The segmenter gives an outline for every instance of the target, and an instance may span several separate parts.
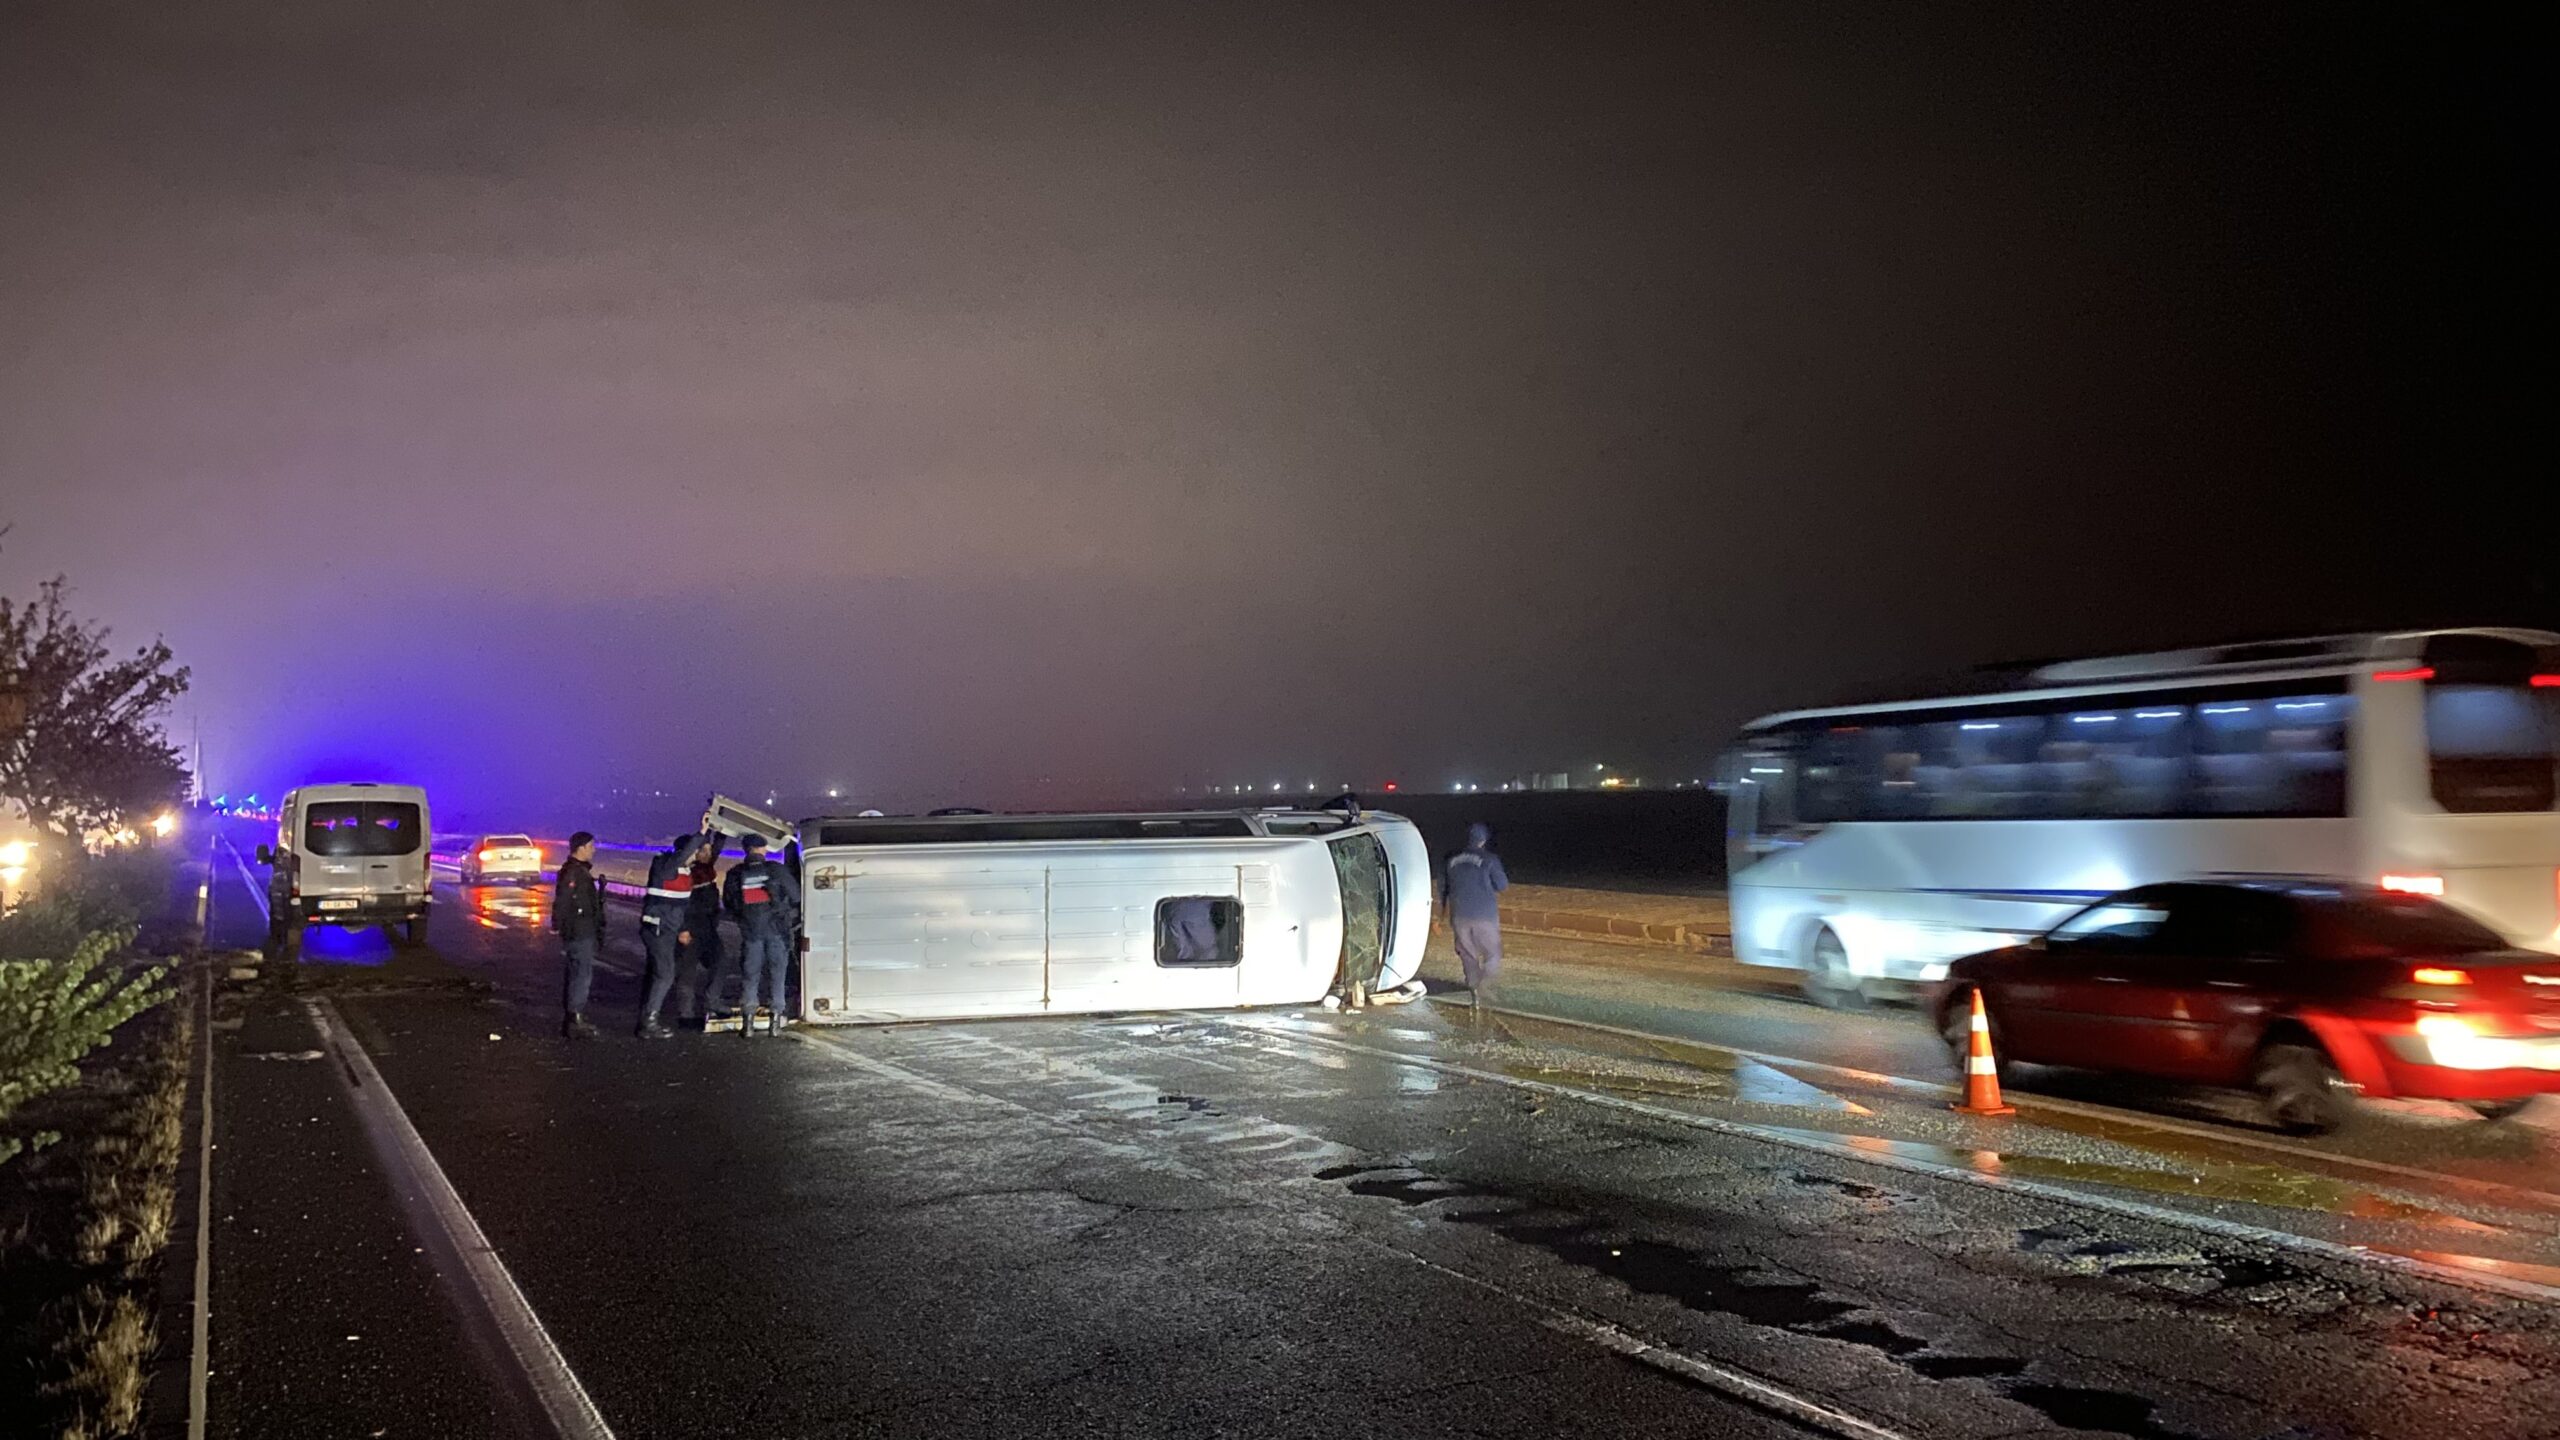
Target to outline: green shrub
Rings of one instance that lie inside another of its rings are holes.
[[[130,969],[115,959],[131,939],[131,930],[101,930],[86,935],[59,958],[0,958],[0,1125],[28,1101],[77,1081],[79,1060],[106,1043],[119,1026],[172,994],[165,964]],[[14,1156],[22,1146],[17,1138],[0,1136],[0,1162]]]

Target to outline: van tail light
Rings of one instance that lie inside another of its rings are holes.
[[[2411,972],[2411,979],[2415,984],[2437,986],[2467,986],[2473,983],[2470,973],[2459,968],[2428,966],[2419,966]]]
[[[2384,874],[2379,879],[2379,887],[2385,891],[2440,898],[2445,892],[2445,884],[2442,876],[2415,874]]]

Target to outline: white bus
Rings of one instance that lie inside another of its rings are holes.
[[[1064,815],[955,814],[808,820],[789,828],[799,842],[803,905],[799,992],[806,1021],[849,1023],[1313,1003],[1332,989],[1348,950],[1379,955],[1378,991],[1403,987],[1418,970],[1428,938],[1433,883],[1427,847],[1410,820],[1376,811],[1313,810]],[[710,822],[748,829],[737,806],[716,801]]]
[[[2332,637],[2043,665],[2009,691],[1771,715],[1749,725],[1720,771],[1729,793],[1729,873],[1735,955],[1748,964],[1801,969],[1806,992],[1827,1004],[1858,1004],[1881,982],[1932,982],[1954,958],[2040,932],[2083,903],[2128,886],[2210,874],[2330,875],[2443,897],[2525,946],[2560,950],[2560,808],[2555,808],[2555,760],[2560,758],[2560,635],[2528,630],[2470,629]]]

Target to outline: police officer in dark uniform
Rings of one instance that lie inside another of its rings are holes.
[[[755,1022],[760,987],[769,990],[772,1020],[766,1034],[779,1035],[787,1010],[787,968],[796,930],[801,892],[787,867],[765,855],[765,839],[751,833],[743,838],[744,859],[730,870],[723,886],[724,907],[738,923],[741,943],[742,992],[741,999],[742,1034],[752,1037],[758,1033]]]
[[[592,1039],[597,1032],[585,1016],[603,931],[604,909],[602,888],[592,869],[595,836],[583,829],[570,838],[568,854],[557,873],[551,916],[551,926],[562,942],[565,959],[563,1036],[572,1039]]]
[[[719,836],[678,835],[670,849],[652,857],[641,916],[642,939],[647,958],[645,999],[636,1033],[642,1039],[670,1039],[674,1032],[658,1018],[674,982],[680,949],[692,937],[687,925],[693,893],[693,866],[718,851]]]
[[[680,1010],[689,1010],[689,1018],[708,1019],[722,981],[723,947],[721,932],[722,897],[716,871],[720,837],[716,833],[688,869],[692,890],[685,923],[686,940],[680,957],[692,973],[688,992],[692,998],[689,1007],[680,1003]]]

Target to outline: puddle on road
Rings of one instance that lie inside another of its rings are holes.
[[[2197,1440],[2188,1432],[2163,1427],[2154,1420],[2157,1402],[2128,1392],[2020,1380],[2031,1362],[2009,1357],[1930,1354],[1931,1341],[1905,1334],[1879,1318],[1852,1318],[1869,1306],[1827,1296],[1817,1282],[1787,1278],[1763,1265],[1719,1263],[1675,1245],[1637,1237],[1614,1238],[1602,1223],[1498,1191],[1428,1175],[1409,1166],[1344,1164],[1313,1172],[1318,1180],[1342,1183],[1350,1193],[1414,1208],[1442,1201],[1484,1202],[1447,1208],[1439,1217],[1446,1222],[1480,1227],[1506,1240],[1544,1251],[1567,1265],[1615,1280],[1635,1293],[1666,1298],[1695,1313],[1724,1315],[1764,1328],[1862,1346],[1933,1380],[1978,1381],[2065,1426],[2147,1440]],[[2059,1241],[2073,1236],[2057,1230],[2028,1233]]]
[[[2332,1291],[2336,1284],[2311,1271],[2279,1259],[2232,1255],[2198,1249],[2166,1250],[2119,1239],[2095,1237],[2077,1225],[2066,1223],[2018,1230],[2016,1245],[2021,1252],[2052,1258],[2068,1267],[2111,1276],[2169,1273],[2197,1276],[2201,1286],[2189,1294],[2209,1290],[2237,1295],[2271,1285]]]
[[[2122,1434],[2137,1440],[2192,1440],[2188,1432],[2163,1427],[2153,1419],[2156,1403],[2128,1393],[2035,1384],[2005,1386],[2007,1396],[2040,1411],[2066,1428]]]

